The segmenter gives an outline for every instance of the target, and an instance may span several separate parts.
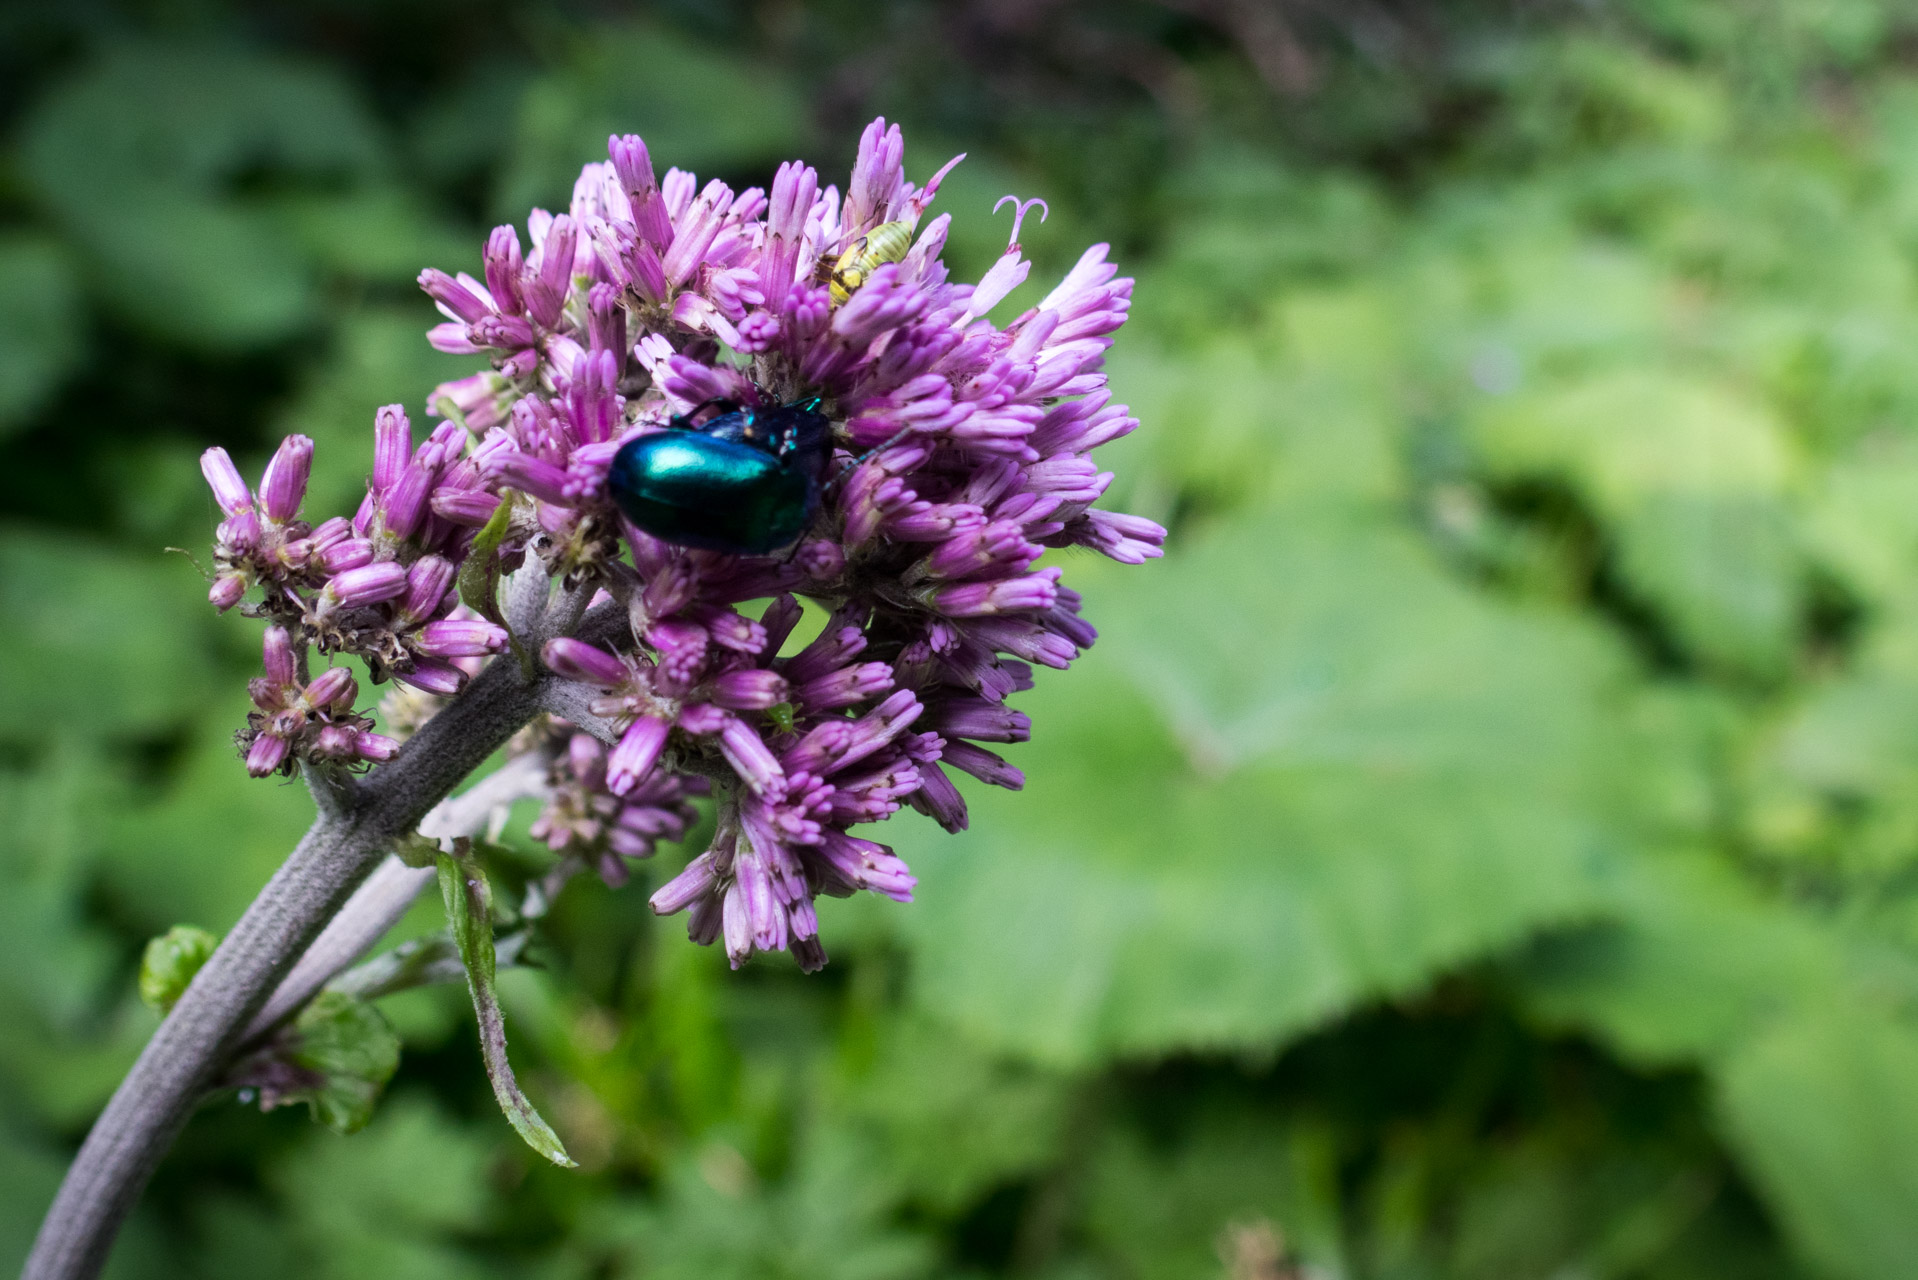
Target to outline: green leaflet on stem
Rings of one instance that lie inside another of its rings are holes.
[[[370,1121],[382,1092],[397,1068],[401,1050],[399,1039],[379,1009],[345,992],[322,991],[289,1026],[282,1028],[265,1048],[240,1060],[225,1074],[222,1083],[242,1090],[242,1101],[250,1100],[249,1090],[256,1092],[262,1111],[304,1101],[316,1121],[342,1134],[356,1133]]]
[[[495,990],[496,957],[492,928],[492,890],[467,841],[452,841],[456,852],[440,854],[437,860],[439,879],[452,933],[464,965],[475,1008],[482,1051],[489,1079],[508,1121],[532,1149],[561,1167],[576,1167],[560,1140],[519,1088],[508,1061],[502,1015]]]
[[[505,491],[489,520],[476,534],[469,554],[460,567],[457,578],[458,591],[461,602],[488,620],[505,626],[497,600],[500,571],[497,554],[510,527],[516,496],[510,491]]]
[[[518,494],[511,490],[502,490],[499,504],[486,524],[476,534],[470,552],[460,567],[456,581],[460,601],[488,620],[507,629],[510,646],[524,673],[530,678],[535,669],[532,653],[526,649],[507,623],[498,604],[498,591],[501,574],[498,553],[510,529],[514,512],[518,505]]]
[[[138,989],[142,1001],[162,1014],[169,1012],[218,944],[218,937],[205,929],[190,925],[175,925],[165,934],[151,939],[145,948],[138,977]]]

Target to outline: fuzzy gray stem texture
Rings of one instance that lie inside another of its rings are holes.
[[[337,974],[362,957],[401,918],[426,886],[437,879],[433,868],[412,868],[391,855],[382,859],[296,963],[246,1029],[240,1040],[251,1045],[301,1008]]]
[[[313,998],[334,977],[360,959],[397,923],[424,889],[438,880],[434,867],[414,868],[391,855],[382,860],[296,963],[243,1034],[243,1042],[254,1043]],[[419,824],[419,833],[429,838],[476,836],[487,830],[494,814],[519,799],[542,794],[549,761],[542,753],[530,753],[511,760],[460,795],[442,800]]]
[[[407,743],[398,756],[355,785],[340,777],[312,778],[320,816],[193,980],[113,1095],[80,1149],[43,1223],[23,1273],[23,1280],[92,1280],[102,1268],[118,1229],[168,1148],[272,994],[385,853],[545,704],[560,681],[546,673],[528,681],[516,661],[495,661]],[[578,634],[598,639],[623,619],[615,605],[588,615]]]

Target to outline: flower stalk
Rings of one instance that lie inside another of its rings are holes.
[[[1032,273],[1017,236],[1033,200],[1017,200],[1008,249],[975,285],[952,281],[941,256],[951,215],[924,220],[953,159],[919,188],[905,180],[902,132],[880,119],[865,130],[844,196],[803,163],[782,165],[767,192],[655,169],[639,137],[609,138],[608,160],[583,168],[568,208],[492,232],[477,277],[428,269],[418,281],[447,319],[427,335],[440,351],[485,357],[489,368],[435,390],[423,440],[397,404],[375,415],[371,477],[356,513],[304,519],[313,441],[287,437],[252,489],[223,449],[208,449],[201,466],[221,512],[208,600],[267,623],[240,753],[251,775],[304,774],[320,815],[305,839],[190,984],[86,1140],[28,1264],[31,1280],[89,1276],[167,1144],[234,1052],[268,1035],[364,949],[426,877],[383,872],[374,891],[352,898],[384,852],[414,847],[419,821],[500,745],[543,770],[533,836],[557,853],[551,887],[588,868],[615,887],[662,842],[682,839],[706,796],[717,814],[713,843],[649,899],[739,966],[757,953],[784,951],[806,972],[827,964],[815,899],[866,891],[909,903],[916,880],[903,859],[852,830],[912,808],[957,832],[969,818],[949,769],[1013,790],[1024,775],[986,746],[1025,741],[1032,724],[1005,700],[1032,686],[1035,665],[1064,669],[1097,637],[1049,551],[1082,547],[1132,565],[1159,555],[1165,531],[1149,520],[1096,508],[1111,481],[1091,452],[1139,425],[1107,387],[1103,360],[1130,307],[1132,285],[1094,244],[1046,297],[1001,325],[990,316]],[[474,999],[490,1076],[507,1117],[536,1150],[562,1163],[565,1152],[513,1082],[492,982],[491,899],[482,868],[460,841],[437,852],[449,914]],[[390,692],[378,733],[343,656]],[[816,639],[793,645],[805,601],[826,621]]]
[[[537,714],[563,682],[549,672],[527,680],[515,663],[495,663],[406,743],[390,762],[359,782],[340,774],[310,776],[320,813],[312,827],[190,983],[97,1119],[49,1209],[23,1273],[23,1280],[88,1280],[100,1272],[116,1233],[176,1135],[211,1087],[232,1053],[260,1031],[252,1022],[302,955],[384,856],[467,776]],[[603,634],[621,621],[615,610],[603,609],[580,626],[583,635]]]

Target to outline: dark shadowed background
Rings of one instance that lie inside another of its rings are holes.
[[[420,267],[476,270],[486,228],[561,204],[610,131],[643,133],[657,161],[754,186],[794,154],[843,184],[860,126],[880,112],[906,124],[911,177],[970,152],[942,192],[958,275],[976,277],[1004,245],[1006,192],[1051,202],[1023,234],[1041,291],[1097,238],[1140,280],[1110,371],[1144,428],[1111,451],[1112,504],[1167,523],[1172,553],[1138,571],[1067,559],[1104,638],[1070,677],[1040,677],[1023,794],[973,794],[973,831],[954,838],[907,814],[885,830],[923,878],[916,904],[831,903],[826,973],[763,957],[736,974],[644,905],[682,849],[620,891],[575,880],[528,968],[503,979],[515,1061],[584,1170],[547,1168],[503,1124],[482,1072],[464,991],[438,988],[385,1001],[406,1055],[376,1119],[355,1137],[220,1098],[192,1122],[114,1258],[119,1278],[315,1277],[1278,1280],[1295,1274],[1370,1280],[1887,1280],[1918,1275],[1918,6],[1886,0],[1610,0],[1432,5],[1389,0],[511,5],[495,0],[106,3],[0,5],[0,1272],[22,1257],[68,1154],[154,1024],[132,981],[143,941],[177,922],[226,929],[307,822],[301,789],[246,779],[230,744],[259,655],[256,624],[213,616],[197,572],[216,514],[195,459],[219,442],[252,474],[286,431],[319,442],[311,511],[351,511],[370,465],[372,412],[472,367],[427,348]],[[524,840],[507,880],[545,865]]]

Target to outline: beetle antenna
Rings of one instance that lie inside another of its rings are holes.
[[[843,480],[850,472],[875,455],[891,447],[913,433],[914,428],[908,426],[902,428],[885,441],[852,459],[827,483],[822,492],[828,493]]]

